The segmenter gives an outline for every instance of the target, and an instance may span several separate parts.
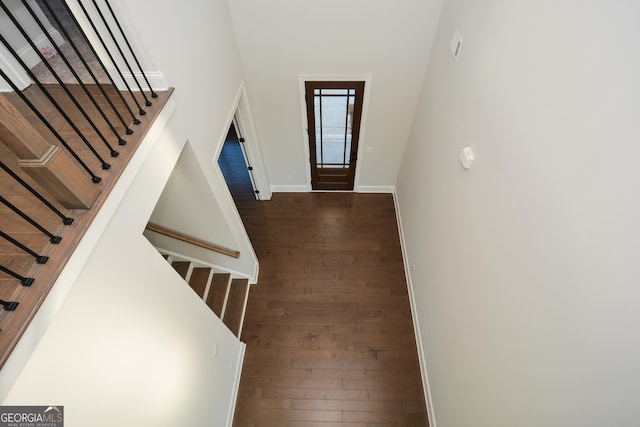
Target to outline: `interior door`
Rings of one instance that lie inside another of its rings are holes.
[[[353,190],[354,184],[363,101],[365,81],[307,81],[305,84],[308,130],[310,149],[311,176],[312,190]]]

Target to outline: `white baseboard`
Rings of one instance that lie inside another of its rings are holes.
[[[240,382],[246,348],[246,344],[242,343],[241,350],[239,353],[236,365],[236,375],[232,391],[231,402],[227,418],[227,427],[232,427],[235,413],[235,409],[237,405],[237,400]]]
[[[165,91],[168,89],[168,85],[162,73],[158,71],[145,71],[144,75],[145,75],[154,91]],[[132,91],[139,91],[138,82],[144,91],[148,91],[148,86],[141,72],[132,73],[128,72],[123,72],[123,76],[127,84],[128,84]],[[125,88],[118,88],[121,90],[126,90],[126,86]]]
[[[7,75],[20,91],[26,89],[31,83],[29,76],[25,73],[17,62],[13,58],[5,57],[0,51],[0,67]],[[0,77],[0,93],[4,93],[13,92],[13,88]]]
[[[401,215],[398,204],[397,195],[394,189],[393,197],[395,208],[404,266],[409,296],[415,336],[417,347],[426,404],[427,404],[427,413],[430,427],[437,427],[431,391],[427,369],[423,343],[422,342],[418,312],[416,308],[414,289],[411,273],[411,269],[409,267]]]
[[[362,193],[395,193],[395,186],[358,186],[356,189],[357,192]]]
[[[359,186],[353,191],[360,193],[395,193],[395,186]],[[309,186],[303,185],[272,185],[271,188],[272,192],[309,192],[313,191]]]
[[[36,52],[28,45],[27,45],[17,51],[22,61],[30,68],[32,68],[41,62],[40,58]],[[46,47],[50,49],[53,49],[49,40],[43,33],[41,36],[33,40],[34,44],[40,49]],[[56,29],[53,28],[49,30],[49,35],[51,36],[58,46],[63,46],[66,42]]]
[[[310,187],[306,185],[271,185],[271,189],[272,193],[281,192],[307,192],[311,191]]]
[[[19,64],[8,52],[3,49],[0,55],[0,64],[5,72],[19,90],[23,90],[31,84],[31,80],[28,75]],[[29,44],[17,50],[19,57],[30,69],[41,62],[40,58],[36,52],[32,49]],[[53,49],[49,40],[43,33],[42,35],[33,41],[36,46],[41,49],[45,47]],[[48,31],[51,38],[55,41],[58,46],[64,45],[66,41],[54,27]],[[10,85],[0,78],[0,92],[14,92]]]

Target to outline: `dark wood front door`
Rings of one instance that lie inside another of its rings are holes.
[[[305,81],[308,131],[310,148],[311,178],[312,190],[353,190],[354,184],[363,101],[365,81]]]

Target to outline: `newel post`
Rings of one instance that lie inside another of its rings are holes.
[[[18,158],[18,165],[67,209],[89,209],[97,198],[100,191],[98,187],[86,178],[86,174],[70,155],[59,147],[50,145],[43,137],[4,96],[0,94],[0,139]]]

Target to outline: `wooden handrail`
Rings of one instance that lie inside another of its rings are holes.
[[[214,244],[189,236],[180,233],[149,222],[146,226],[147,230],[154,232],[191,244],[219,253],[235,258],[240,258],[240,252],[233,250]]]

